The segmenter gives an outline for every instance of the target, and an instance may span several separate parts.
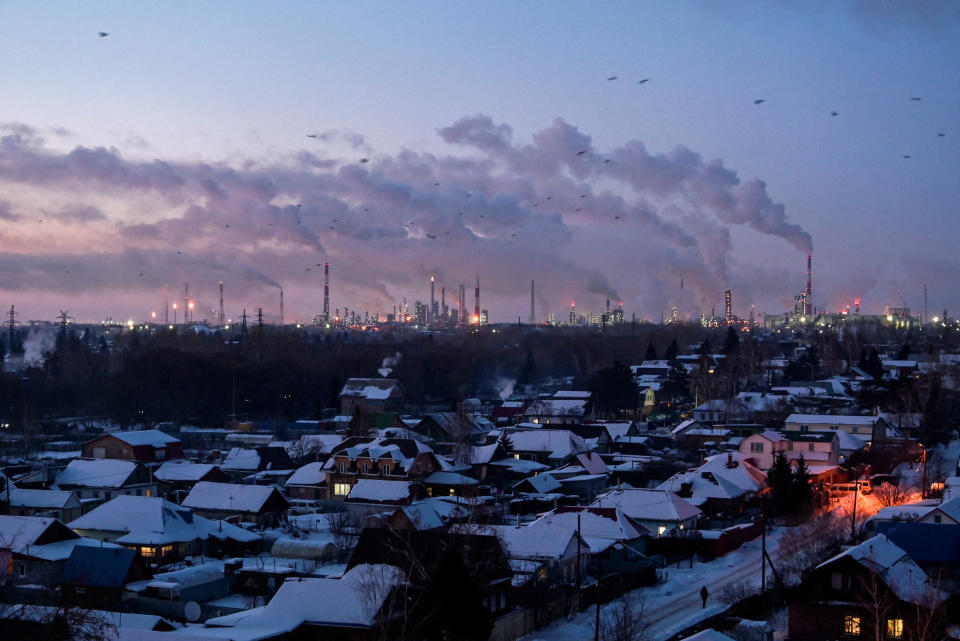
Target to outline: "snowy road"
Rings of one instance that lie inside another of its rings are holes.
[[[649,635],[653,641],[661,641],[697,622],[725,610],[727,606],[721,596],[726,586],[748,582],[759,586],[761,569],[761,541],[757,538],[725,556],[707,563],[694,562],[692,569],[685,562],[679,567],[666,568],[667,579],[664,583],[628,593],[626,597],[634,611],[643,609]],[[590,608],[569,620],[556,622],[552,625],[523,637],[524,641],[570,641],[574,639],[593,639],[594,609]],[[785,530],[775,530],[767,535],[768,553],[776,560],[775,549]],[[703,585],[707,586],[709,595],[706,609],[702,607],[699,591]]]

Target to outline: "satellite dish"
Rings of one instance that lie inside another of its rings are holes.
[[[191,622],[195,622],[201,617],[201,607],[196,601],[189,601],[184,608],[184,615],[187,620]]]

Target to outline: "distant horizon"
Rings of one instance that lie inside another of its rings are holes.
[[[227,316],[260,307],[279,318],[279,287],[285,291],[285,319],[309,322],[322,311],[322,263],[331,262],[332,306],[391,313],[393,303],[428,301],[430,275],[453,292],[463,281],[471,311],[473,278],[480,273],[483,305],[495,321],[529,317],[529,281],[536,280],[537,317],[566,317],[571,299],[584,311],[602,312],[607,297],[653,323],[675,305],[688,319],[723,307],[723,290],[733,289],[735,314],[783,314],[806,286],[805,257],[812,251],[814,305],[833,314],[859,297],[864,315],[902,306],[922,315],[926,283],[930,316],[960,311],[960,218],[960,85],[943,79],[960,76],[960,4],[938,2],[896,5],[850,2],[813,3],[800,7],[763,3],[494,3],[453,5],[428,1],[417,6],[246,5],[212,2],[193,7],[133,6],[109,0],[94,6],[9,5],[0,8],[0,72],[13,90],[0,111],[0,310],[15,304],[23,319],[54,319],[61,309],[92,323],[108,317],[141,322],[181,295],[185,281],[199,310],[217,309],[217,282],[224,281]]]

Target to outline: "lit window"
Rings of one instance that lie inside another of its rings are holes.
[[[516,452],[513,456],[515,460],[519,460],[520,459],[520,455],[517,453]]]
[[[161,556],[165,556],[173,552],[173,545],[163,545],[161,549]]]
[[[666,526],[661,526],[663,525],[659,526],[657,532],[658,532],[658,536],[662,536],[666,530],[667,529]]]
[[[140,549],[141,556],[149,558],[156,556],[156,551],[154,547],[150,546],[142,546]]]
[[[843,619],[843,631],[845,635],[858,636],[861,634],[860,617],[847,615]]]
[[[334,483],[334,494],[337,496],[345,496],[350,493],[351,486],[349,483]]]
[[[898,639],[903,637],[903,619],[887,619],[887,637]]]
[[[450,488],[449,493],[450,496],[454,496],[455,494],[455,490],[454,488]]]

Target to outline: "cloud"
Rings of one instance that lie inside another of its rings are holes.
[[[627,141],[609,150],[597,150],[590,135],[559,118],[520,142],[511,127],[482,114],[465,117],[437,130],[452,152],[441,156],[409,150],[373,156],[369,162],[320,157],[305,150],[277,159],[213,163],[129,159],[113,148],[79,146],[65,153],[48,148],[37,131],[24,124],[5,125],[0,143],[0,188],[10,195],[0,217],[36,210],[71,226],[58,228],[23,221],[14,237],[0,236],[1,291],[42,290],[80,295],[107,290],[141,291],[155,297],[156,288],[174,282],[213,283],[228,279],[233,290],[251,299],[283,284],[290,309],[299,306],[305,318],[316,312],[320,263],[331,261],[335,296],[354,309],[388,310],[403,297],[425,297],[427,276],[434,272],[451,292],[481,273],[485,308],[493,300],[529,299],[529,279],[536,279],[540,309],[549,309],[549,300],[602,304],[607,297],[653,311],[682,299],[686,306],[708,305],[731,280],[732,227],[738,226],[781,239],[805,252],[810,236],[788,217],[784,205],[775,202],[760,179],[743,179],[719,160],[706,161],[682,144],[665,153],[650,153],[641,141]],[[322,141],[344,141],[352,148],[367,145],[360,135],[335,130],[317,136]],[[688,286],[683,293],[674,285],[682,275]]]

